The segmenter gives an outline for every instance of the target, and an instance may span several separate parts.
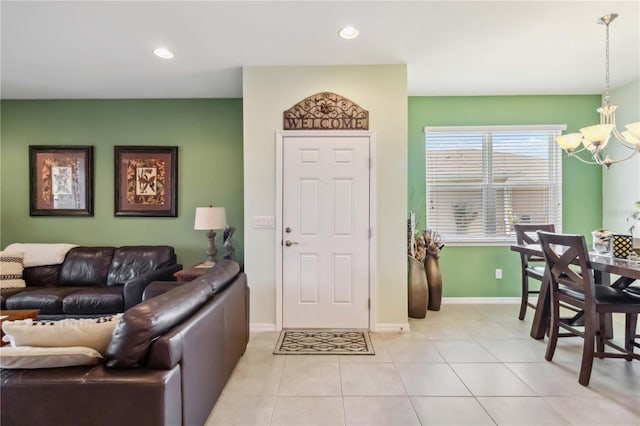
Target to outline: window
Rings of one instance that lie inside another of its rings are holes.
[[[553,125],[538,126],[429,127],[425,127],[426,143],[426,177],[427,223],[429,228],[437,230],[449,242],[484,243],[510,243],[515,241],[513,223],[554,223],[557,231],[561,232],[562,191],[561,151],[554,140],[567,126]]]

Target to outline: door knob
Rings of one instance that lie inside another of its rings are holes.
[[[298,242],[290,241],[291,240],[287,240],[286,239],[285,244],[287,247],[291,246],[295,244],[299,244]]]

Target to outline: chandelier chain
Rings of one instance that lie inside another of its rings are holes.
[[[605,48],[606,56],[606,72],[605,76],[606,80],[605,95],[605,101],[607,105],[609,102],[610,74],[609,71],[609,58],[610,54],[609,47],[609,22],[607,22],[606,25],[606,50]]]

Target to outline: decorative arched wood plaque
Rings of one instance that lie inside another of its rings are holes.
[[[347,98],[331,92],[321,92],[306,98],[284,112],[284,121],[283,130],[368,130],[369,126],[369,112]]]

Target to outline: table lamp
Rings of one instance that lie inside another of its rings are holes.
[[[217,251],[215,245],[215,240],[216,230],[224,229],[227,225],[225,208],[209,206],[209,207],[196,207],[194,230],[208,230],[207,236],[208,240],[208,249],[206,250],[207,260],[196,267],[206,268],[215,266],[215,258]]]

